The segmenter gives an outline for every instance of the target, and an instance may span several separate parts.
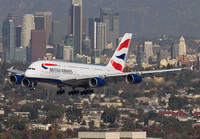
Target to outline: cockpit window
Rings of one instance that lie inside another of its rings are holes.
[[[28,68],[28,70],[35,70],[35,68]]]

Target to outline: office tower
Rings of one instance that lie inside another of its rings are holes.
[[[16,13],[9,13],[7,17],[7,19],[12,19],[16,26],[18,25],[18,17]]]
[[[160,52],[161,48],[160,46],[155,44],[155,46],[154,44],[152,48],[153,54],[154,55],[156,55]]]
[[[159,60],[166,59],[167,61],[168,54],[169,56],[168,50],[160,50],[158,53],[158,58]]]
[[[31,60],[32,62],[37,60],[40,59],[42,59],[45,55],[46,57],[46,31],[44,30],[32,30],[31,33]]]
[[[138,66],[142,67],[140,66],[142,66],[142,63],[146,63],[147,58],[146,57],[146,53],[144,52],[140,52],[142,51],[138,52],[136,59]]]
[[[35,12],[34,16],[35,26],[35,30],[46,30],[46,44],[49,44],[50,42],[49,43],[50,37],[51,32],[52,34],[52,12]]]
[[[16,41],[16,26],[13,20],[11,19],[5,19],[3,22],[2,33],[3,49],[5,53],[4,61],[5,60],[7,60],[14,61],[15,57],[15,53]]]
[[[73,48],[70,46],[63,46],[63,59],[69,61],[73,61],[73,56],[74,58],[73,53]]]
[[[97,22],[101,22],[100,19],[101,18],[89,18],[89,37],[91,41],[91,47],[93,51],[95,46],[94,43],[95,42],[96,45],[96,42],[94,40],[94,39],[96,35],[95,31],[96,29],[94,25],[95,25],[95,21],[97,24]]]
[[[181,56],[182,55],[186,55],[186,47],[185,40],[183,36],[181,36],[179,46],[179,55]]]
[[[71,20],[71,25],[70,32],[71,30],[70,34],[72,34],[73,35],[75,40],[74,41],[74,57],[76,57],[76,54],[82,54],[82,30],[83,32],[82,27],[82,0],[72,0],[71,3],[71,8],[69,14],[70,12],[70,17],[67,18],[70,18],[71,16],[70,22]],[[69,21],[67,22],[69,23]],[[69,26],[69,24],[67,25]],[[69,31],[68,34],[69,35]]]
[[[86,55],[91,56],[91,51],[92,53],[91,48],[91,39],[90,41],[89,37],[86,37],[83,41],[83,55]]]
[[[101,8],[100,11],[100,16],[101,22],[105,23],[106,25],[106,41],[108,42],[112,42],[113,46],[114,51],[115,50],[117,46],[116,43],[116,42],[119,37],[119,13],[114,13],[111,8]]]
[[[179,56],[179,44],[177,43],[173,43],[171,47],[171,59],[174,59]]]
[[[70,36],[71,34],[71,16],[68,16],[67,19],[67,36]],[[71,9],[68,11],[71,12]],[[70,13],[70,15],[71,15],[71,14]]]
[[[100,50],[101,52],[105,49],[106,41],[106,27],[105,23],[99,22],[95,22],[94,25],[95,23],[94,27],[95,26],[94,43],[94,49]]]
[[[153,42],[147,41],[144,43],[143,51],[146,53],[146,57],[147,61],[152,55],[153,57],[152,43]]]
[[[86,36],[86,16],[82,16],[82,40],[84,40]]]
[[[34,15],[32,14],[25,14],[22,19],[22,25],[21,40],[21,45],[23,48],[28,47],[30,42],[31,36],[31,31],[34,30],[35,30],[35,28]]]
[[[16,30],[16,46],[18,49],[21,45],[21,36],[22,26],[21,25],[17,25]]]
[[[51,44],[54,45],[58,44],[62,42],[62,23],[59,21],[53,21],[52,30],[51,40]]]
[[[27,62],[28,58],[27,60],[28,47],[19,47],[21,48],[16,48],[15,51],[15,61],[21,62],[25,62],[23,63]]]
[[[62,44],[58,44],[57,47],[57,51],[56,58],[59,59],[63,59],[63,51],[64,45]]]

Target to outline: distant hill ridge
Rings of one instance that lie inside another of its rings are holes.
[[[182,35],[195,36],[200,37],[200,1],[198,0],[83,0],[83,15],[87,17],[100,17],[100,8],[106,7],[110,7],[116,12],[120,12],[120,31],[121,35],[127,32],[131,32],[140,36],[150,37],[155,36],[166,34],[167,35],[174,35],[178,36]],[[61,20],[66,31],[66,26],[69,9],[71,5],[71,0],[33,0],[7,0],[5,1],[1,1],[0,12],[0,24],[2,28],[3,18],[4,20],[9,12],[16,12],[21,20],[22,15],[26,13],[33,13],[36,11],[53,11],[53,20]],[[88,30],[88,24],[87,27]]]

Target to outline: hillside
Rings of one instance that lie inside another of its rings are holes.
[[[87,17],[100,17],[100,8],[105,7],[111,7],[116,12],[120,12],[120,33],[122,34],[126,32],[132,32],[140,36],[144,36],[148,37],[162,35],[164,34],[180,36],[181,34],[191,36],[195,36],[200,37],[200,1],[198,0],[147,0],[87,0],[83,0],[83,15]],[[0,25],[2,26],[3,19],[6,17],[9,12],[16,12],[21,19],[22,15],[26,13],[33,13],[36,11],[53,11],[53,20],[61,20],[66,31],[66,26],[68,13],[70,6],[70,0],[56,0],[58,1],[50,0],[14,0],[7,0],[5,1],[1,0],[0,3]]]

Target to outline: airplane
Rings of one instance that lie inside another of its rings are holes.
[[[108,64],[105,66],[93,65],[76,63],[60,61],[52,60],[41,60],[34,62],[24,71],[17,70],[12,67],[6,70],[9,72],[13,73],[9,78],[9,82],[12,84],[20,84],[24,87],[30,88],[30,90],[34,90],[37,85],[37,82],[41,82],[53,84],[57,85],[59,89],[57,92],[58,96],[66,92],[62,87],[70,87],[73,89],[67,93],[70,95],[80,94],[83,95],[90,94],[94,93],[93,88],[100,87],[107,85],[111,83],[115,83],[119,81],[125,81],[131,84],[136,84],[141,83],[144,76],[149,74],[160,73],[176,71],[180,71],[186,69],[192,70],[194,66],[182,68],[167,69],[159,70],[144,71],[128,72],[123,72],[128,51],[132,36],[132,33],[126,33],[123,37],[120,43],[114,53]],[[82,92],[76,89],[78,88],[84,88]]]

